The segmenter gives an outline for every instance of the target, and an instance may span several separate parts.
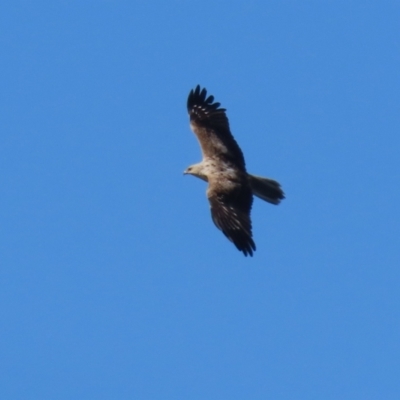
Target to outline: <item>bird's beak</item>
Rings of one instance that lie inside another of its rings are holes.
[[[184,175],[188,174],[187,170],[184,170],[183,175]]]

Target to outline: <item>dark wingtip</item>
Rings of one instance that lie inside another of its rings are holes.
[[[225,232],[224,233],[228,238],[234,244],[236,248],[240,251],[247,257],[249,255],[251,258],[256,250],[256,246],[254,241],[250,234],[245,235],[247,236],[235,237],[228,237]]]
[[[256,247],[254,242],[250,237],[249,240],[246,244],[245,247],[242,247],[240,248],[237,246],[240,251],[247,257],[248,255],[251,257],[253,257],[253,253],[256,251]]]
[[[199,106],[208,111],[220,110],[221,111],[226,111],[225,109],[219,108],[221,103],[215,102],[214,104],[214,96],[211,95],[207,97],[207,92],[206,88],[201,88],[199,84],[195,88],[190,91],[187,101],[187,107],[189,114],[193,107]]]

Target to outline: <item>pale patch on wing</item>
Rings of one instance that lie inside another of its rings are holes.
[[[214,135],[212,138],[212,142],[215,150],[218,150],[216,151],[223,154],[227,154],[228,153],[228,149],[226,145],[224,144],[222,140],[221,140],[216,136]]]

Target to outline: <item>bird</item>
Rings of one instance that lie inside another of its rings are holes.
[[[206,193],[210,205],[211,217],[217,228],[246,256],[252,256],[256,248],[252,233],[251,210],[254,196],[277,206],[285,196],[280,184],[272,179],[247,173],[244,157],[242,151],[231,133],[226,111],[219,102],[214,102],[214,95],[207,96],[207,90],[199,85],[190,91],[187,101],[187,109],[189,116],[190,126],[200,145],[202,154],[202,161],[187,168],[183,173],[194,176],[209,183]]]

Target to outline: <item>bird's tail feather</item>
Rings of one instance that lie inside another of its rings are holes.
[[[284,193],[280,185],[277,181],[267,178],[254,175],[248,174],[250,186],[254,195],[272,204],[278,205],[281,200],[285,198]]]

